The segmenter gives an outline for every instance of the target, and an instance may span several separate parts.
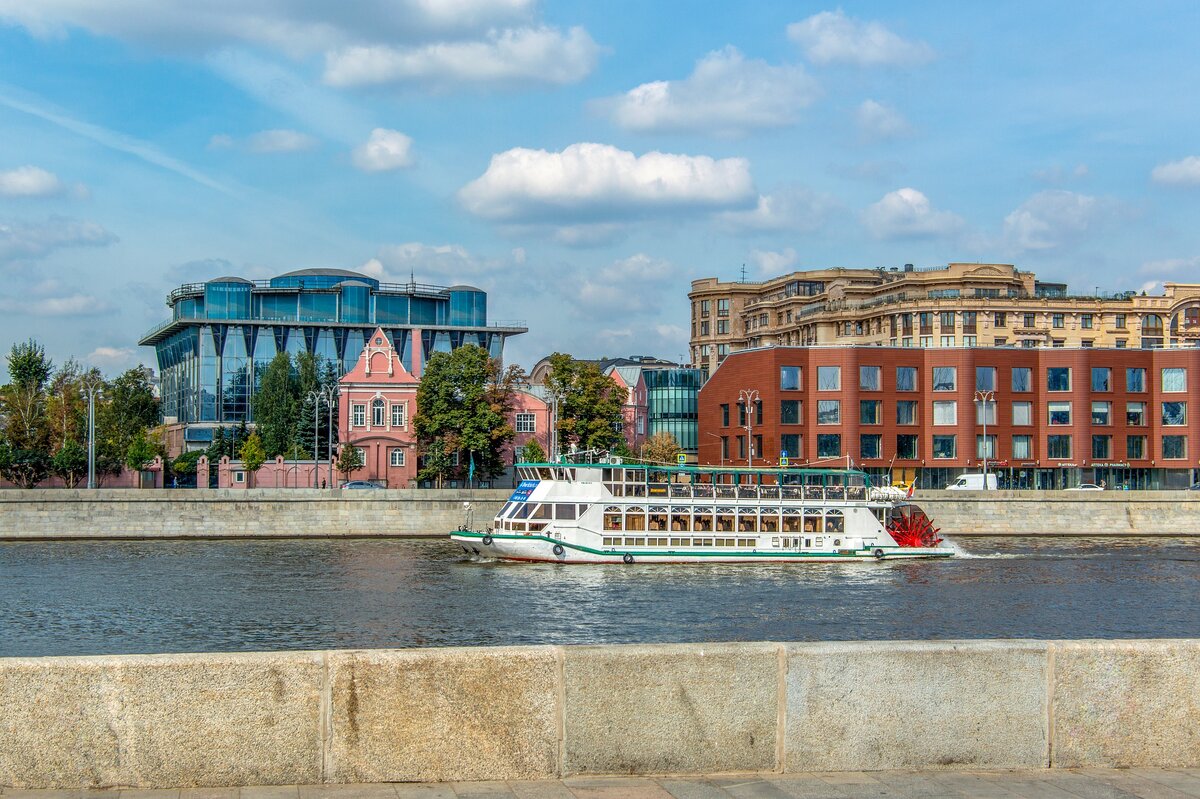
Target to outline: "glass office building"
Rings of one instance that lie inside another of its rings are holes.
[[[666,431],[672,434],[684,453],[697,453],[698,394],[706,379],[705,372],[700,369],[686,368],[642,369],[642,378],[645,383],[648,426],[648,435]]]
[[[476,344],[501,359],[506,337],[526,332],[523,322],[488,322],[486,293],[471,286],[444,287],[414,283],[388,284],[355,272],[333,269],[305,269],[258,282],[230,276],[181,286],[166,298],[172,317],[145,334],[138,343],[155,347],[160,374],[164,421],[185,425],[185,441],[198,445],[210,441],[213,427],[252,420],[252,396],[264,370],[278,352],[307,353],[338,365],[341,374],[353,368],[367,339],[377,326],[385,329],[406,368],[419,374],[421,367],[434,352],[448,352],[465,344]]]

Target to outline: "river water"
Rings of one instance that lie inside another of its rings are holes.
[[[957,542],[964,556],[949,561],[833,564],[564,566],[470,561],[447,540],[368,540],[33,542],[0,544],[0,656],[628,642],[785,641],[863,639],[1200,637],[1200,539],[1021,539],[965,538]]]

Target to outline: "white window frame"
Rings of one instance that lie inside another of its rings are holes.
[[[351,404],[351,427],[364,427],[366,424],[366,404]]]
[[[536,433],[536,414],[529,412],[519,412],[515,414],[514,427],[516,433]]]
[[[389,454],[389,463],[391,467],[399,468],[405,466],[405,450],[400,447],[392,448]]]
[[[407,419],[407,407],[405,402],[396,402],[391,404],[391,426],[395,428],[405,428]]]

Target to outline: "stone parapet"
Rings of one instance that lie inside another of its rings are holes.
[[[929,769],[1200,767],[1200,641],[1013,641],[771,643],[479,648],[0,659],[0,786],[17,788],[168,787],[551,778],[575,775]]]

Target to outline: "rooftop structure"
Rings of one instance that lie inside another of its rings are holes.
[[[832,268],[795,272],[763,282],[723,282],[711,277],[693,281],[691,292],[691,363],[711,373],[730,352],[757,347],[808,345],[879,345],[905,347],[1088,347],[1135,348],[1190,347],[1200,343],[1200,284],[1165,283],[1163,295],[1148,295],[1132,292],[1071,294],[1066,284],[1039,281],[1034,274],[1007,264],[952,263],[942,267],[873,269]]]
[[[527,331],[523,322],[488,321],[486,292],[471,286],[446,287],[416,283],[390,284],[356,272],[337,269],[303,269],[256,282],[233,276],[179,286],[166,297],[172,317],[144,334],[138,343],[156,347],[165,421],[185,426],[185,442],[206,444],[214,426],[252,420],[252,396],[266,366],[278,352],[307,353],[335,366],[340,375],[352,370],[376,326],[384,331],[404,368],[419,378],[424,362],[435,352],[448,352],[467,343],[484,347],[493,357],[502,358],[504,339]]]

